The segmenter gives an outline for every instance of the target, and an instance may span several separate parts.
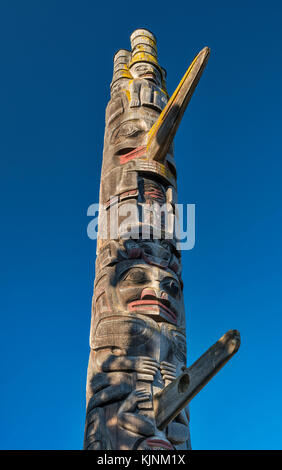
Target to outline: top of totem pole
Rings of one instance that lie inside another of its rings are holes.
[[[130,37],[131,51],[124,49],[118,50],[114,57],[114,68],[113,79],[111,85],[112,92],[117,81],[124,79],[131,80],[141,78],[145,78],[154,81],[160,85],[166,90],[165,84],[166,72],[164,68],[158,63],[157,48],[157,42],[156,38],[152,32],[144,28],[134,30]]]

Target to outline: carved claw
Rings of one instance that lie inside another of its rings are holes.
[[[132,392],[133,393],[136,395],[136,399],[138,402],[150,400],[152,396],[151,395],[146,389],[145,389],[134,390],[136,391]]]

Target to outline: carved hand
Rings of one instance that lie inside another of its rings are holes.
[[[152,399],[151,394],[145,389],[141,389],[132,391],[123,403],[119,410],[117,415],[118,421],[119,426],[132,432],[138,435],[149,436],[154,435],[155,431],[155,424],[145,415],[138,413],[137,409],[140,402],[149,401]]]
[[[160,371],[166,386],[174,380],[176,379],[176,366],[172,364],[165,361],[162,361],[160,365]]]
[[[135,370],[138,372],[151,375],[155,375],[155,374],[159,368],[159,365],[157,361],[146,356],[143,356],[136,358],[135,363]]]
[[[145,389],[138,389],[140,390],[135,390],[130,393],[130,394],[124,402],[119,411],[119,413],[130,412],[134,411],[137,407],[139,402],[150,401],[151,399],[151,394]]]

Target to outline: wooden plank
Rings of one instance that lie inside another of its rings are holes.
[[[154,405],[157,427],[163,430],[199,392],[210,380],[231,358],[238,350],[240,346],[240,333],[236,330],[231,330],[226,333],[212,346],[193,364],[188,368],[182,374],[159,393],[154,396]]]

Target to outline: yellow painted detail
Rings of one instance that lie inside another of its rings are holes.
[[[137,62],[147,62],[152,63],[156,65],[160,68],[158,61],[155,56],[145,52],[139,52],[135,54],[131,61],[130,66]]]
[[[126,95],[129,102],[131,101],[131,95],[129,90],[127,90],[129,89],[125,90]]]
[[[155,41],[152,39],[146,36],[138,36],[132,41],[134,42],[136,41],[138,45],[141,41],[140,42],[139,38],[142,38],[143,43],[149,45],[154,48],[156,49],[156,41]],[[138,37],[138,41],[137,39]],[[134,47],[136,47],[135,45]]]
[[[186,79],[191,72],[197,60],[202,52],[202,50],[194,59],[187,70],[176,89],[163,110],[160,115],[158,119],[154,124],[150,130],[148,134],[147,146],[147,150],[148,150],[152,141],[157,133],[158,130],[161,125],[165,119],[166,115],[176,99],[183,84]]]
[[[123,78],[127,78],[132,79],[132,77],[130,73],[131,72],[125,71],[122,70],[120,73],[121,77]]]
[[[130,102],[131,99],[131,95],[129,89],[121,89],[121,92],[124,92],[126,95],[129,102]]]

